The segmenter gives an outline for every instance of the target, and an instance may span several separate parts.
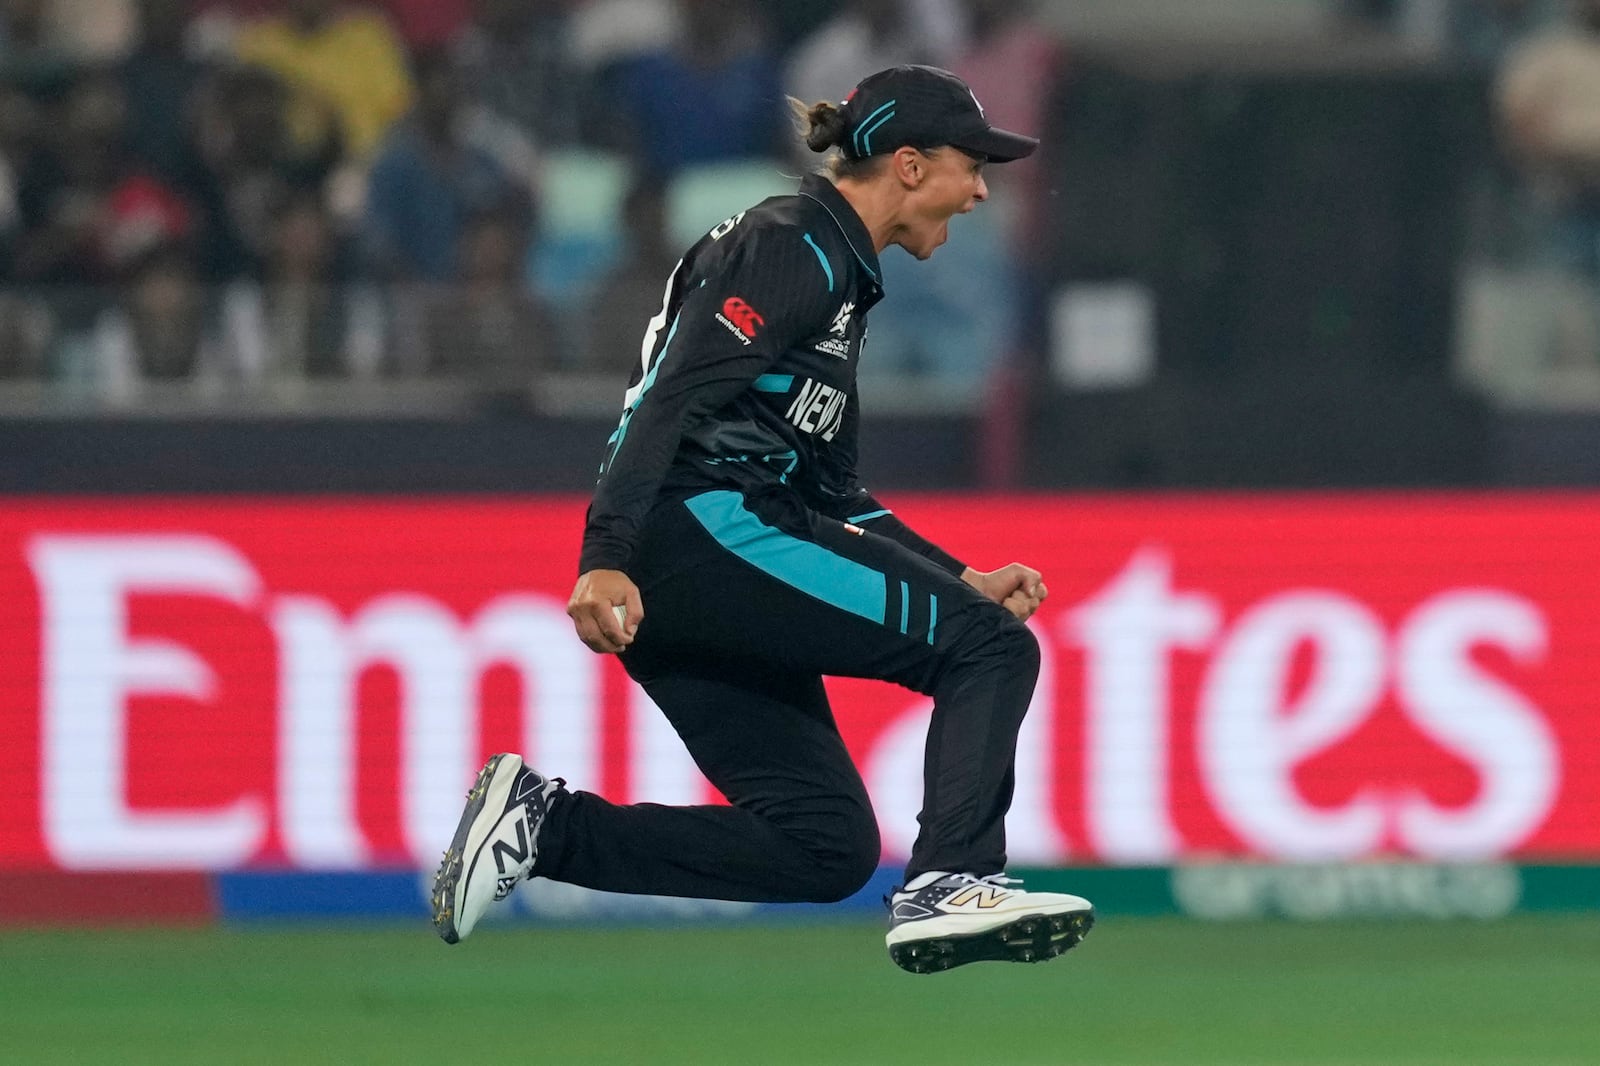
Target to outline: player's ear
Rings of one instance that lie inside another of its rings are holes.
[[[903,185],[908,189],[914,189],[920,186],[926,178],[927,170],[927,159],[919,150],[909,146],[903,146],[895,151],[892,157],[892,169]]]

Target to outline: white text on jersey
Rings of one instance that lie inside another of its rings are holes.
[[[842,391],[811,379],[806,379],[784,416],[793,424],[807,433],[818,434],[826,441],[831,441],[840,427],[848,395]]]

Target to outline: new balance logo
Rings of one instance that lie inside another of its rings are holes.
[[[994,887],[974,885],[962,890],[945,901],[947,907],[961,907],[974,902],[979,909],[991,909],[997,906],[1006,895],[1005,891]]]
[[[516,783],[516,791],[510,796],[510,801],[519,802],[529,798],[539,791],[543,784],[542,780],[536,775],[532,773],[523,773]]]
[[[529,860],[531,852],[525,822],[520,816],[514,823],[517,840],[515,847],[505,840],[497,840],[493,846],[492,853],[498,872],[503,877],[509,875],[514,877],[520,866]],[[511,859],[511,866],[507,865],[507,859]]]
[[[721,312],[715,316],[723,325],[740,338],[741,342],[746,345],[750,344],[764,324],[764,318],[740,297],[730,297],[723,303]]]

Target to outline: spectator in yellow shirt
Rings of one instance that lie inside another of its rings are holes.
[[[294,137],[304,143],[319,143],[329,122],[337,123],[348,159],[361,162],[370,156],[390,125],[412,106],[413,86],[402,44],[387,17],[381,11],[348,7],[336,0],[289,0],[282,14],[245,27],[235,45],[238,59],[272,70],[295,91],[289,118]]]

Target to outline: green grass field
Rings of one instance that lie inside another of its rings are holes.
[[[809,1064],[1257,1064],[1274,1063],[1475,1066],[1600,1063],[1600,918],[1529,918],[1491,923],[1198,924],[1174,919],[1106,919],[1077,951],[1045,965],[983,964],[929,977],[905,975],[889,964],[876,924],[555,931],[501,926],[447,948],[426,927],[370,929],[59,931],[0,931],[0,1063],[318,1063]]]

